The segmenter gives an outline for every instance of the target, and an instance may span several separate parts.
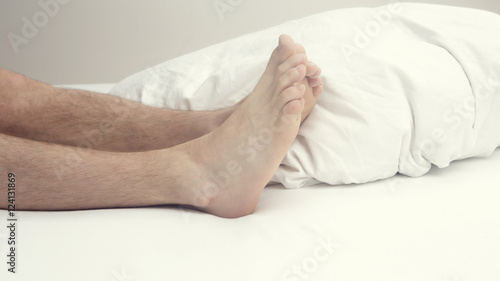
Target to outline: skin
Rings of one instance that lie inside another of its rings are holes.
[[[0,68],[0,171],[16,175],[16,206],[18,210],[72,210],[176,204],[187,205],[221,217],[232,218],[244,216],[254,212],[263,189],[278,167],[295,138],[300,125],[315,105],[322,89],[321,70],[308,60],[303,47],[295,43],[291,37],[282,35],[256,88],[243,101],[232,107],[217,111],[185,112],[154,108],[116,97],[78,90],[58,89]],[[0,208],[7,209],[7,183],[0,185]]]

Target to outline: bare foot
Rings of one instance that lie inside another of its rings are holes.
[[[321,77],[321,69],[315,64],[309,61],[306,63],[306,77],[299,83],[305,86],[305,93],[303,97],[305,101],[305,106],[301,116],[301,122],[303,122],[308,116],[316,104],[320,94],[323,90],[323,83]],[[213,112],[213,117],[206,121],[208,122],[205,133],[209,133],[217,128],[224,123],[227,119],[246,99],[246,98],[238,103],[230,107]],[[295,54],[301,54],[306,55],[306,50],[301,44],[295,44]]]
[[[275,50],[263,75],[254,90],[219,128],[204,136],[180,146],[192,161],[188,166],[189,177],[180,180],[180,185],[188,188],[182,190],[180,196],[185,204],[194,206],[203,211],[223,217],[234,218],[250,214],[254,211],[262,191],[278,167],[296,137],[300,125],[305,103],[304,96],[307,88],[301,83],[306,77],[308,61],[304,53],[296,53],[294,41],[290,36],[282,35],[278,46]]]

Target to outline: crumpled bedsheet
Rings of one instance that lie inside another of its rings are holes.
[[[303,124],[295,141],[272,180],[281,183],[288,188],[298,188],[324,182],[332,185],[369,182],[390,177],[398,173],[413,177],[423,176],[432,166],[447,167],[452,161],[477,156],[489,156],[500,144],[500,16],[494,13],[466,8],[410,3],[395,3],[376,8],[355,8],[330,11],[289,22],[258,32],[242,36],[160,64],[133,75],[118,83],[111,93],[152,106],[183,110],[202,110],[223,108],[235,104],[249,94],[260,78],[280,34],[289,34],[306,48],[309,59],[322,67],[325,87],[317,105]]]

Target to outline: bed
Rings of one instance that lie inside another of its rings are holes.
[[[255,214],[238,219],[224,219],[195,211],[173,207],[79,211],[73,212],[17,212],[18,230],[17,274],[13,275],[7,272],[7,266],[4,262],[0,272],[1,280],[103,280],[107,281],[160,280],[361,280],[493,281],[500,279],[500,206],[498,202],[500,195],[500,149],[490,157],[469,159],[457,162],[445,169],[433,168],[427,175],[417,178],[401,176],[366,184],[332,186],[325,184],[297,189],[287,189],[278,184],[265,188]],[[5,261],[7,229],[2,227],[0,233],[0,251]],[[107,91],[109,85],[79,85],[78,88]],[[6,218],[8,212],[1,210],[1,217]]]
[[[420,177],[410,177],[390,171],[379,178],[354,179],[348,184],[323,184],[314,173],[297,188],[290,188],[295,182],[283,181],[277,176],[274,184],[265,188],[255,214],[237,219],[225,219],[176,206],[63,212],[17,212],[17,229],[16,275],[7,272],[9,265],[4,262],[0,274],[1,280],[114,280],[118,281],[151,280],[330,280],[346,281],[405,280],[447,281],[500,280],[500,176],[500,148],[482,157],[462,157],[469,159],[443,164],[443,170],[434,164]],[[120,85],[108,84],[94,85],[68,85],[72,87],[108,93]],[[8,249],[9,228],[0,227],[0,254],[5,257]],[[178,106],[197,107],[192,96],[181,100]],[[7,210],[1,213],[7,226]],[[142,85],[141,91],[149,87]]]

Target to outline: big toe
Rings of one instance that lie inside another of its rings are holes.
[[[296,53],[295,47],[295,43],[292,37],[288,35],[284,34],[279,37],[279,42],[278,47],[274,50],[270,63],[274,63],[275,67],[279,65],[285,61],[290,57]]]

